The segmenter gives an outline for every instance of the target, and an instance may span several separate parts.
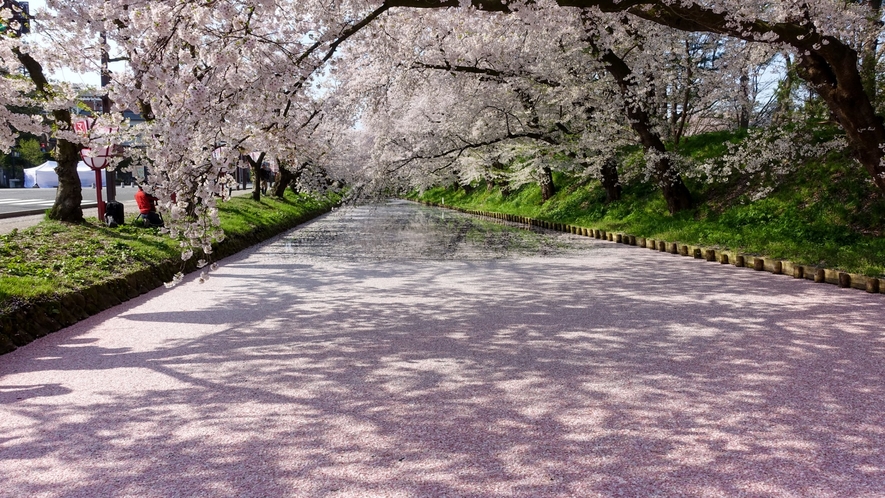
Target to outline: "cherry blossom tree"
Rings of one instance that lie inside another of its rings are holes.
[[[297,149],[310,149],[298,135],[316,118],[318,73],[328,65],[337,45],[374,17],[359,1],[339,9],[329,9],[319,2],[300,2],[297,10],[290,1],[238,2],[77,2],[66,0],[50,0],[47,4],[53,13],[45,18],[48,33],[56,36],[55,50],[64,47],[54,59],[64,59],[73,69],[89,69],[89,42],[61,43],[79,39],[94,42],[102,36],[127,60],[129,70],[115,73],[109,88],[116,111],[138,108],[149,122],[135,130],[115,121],[119,141],[136,141],[143,146],[130,152],[135,164],[149,166],[154,195],[159,196],[171,235],[182,239],[183,246],[211,251],[211,242],[223,236],[217,229],[216,201],[226,194],[225,173],[233,170],[243,155],[255,151],[271,157],[287,158]],[[293,15],[303,9],[306,19]],[[113,114],[102,118],[113,121]],[[32,77],[40,72],[28,70]]]
[[[700,76],[679,87],[667,70],[679,65],[670,62],[681,46],[689,44],[686,35],[648,23],[631,30],[617,17],[584,19],[583,26],[576,14],[567,26],[560,20],[528,25],[514,16],[488,15],[478,18],[470,11],[402,19],[394,14],[366,29],[376,31],[366,35],[373,51],[385,54],[358,65],[344,66],[334,77],[357,82],[342,91],[360,97],[377,94],[370,114],[384,118],[371,124],[383,139],[380,161],[394,164],[397,171],[425,162],[420,178],[427,181],[446,168],[456,168],[464,182],[488,176],[500,176],[502,159],[519,144],[519,158],[535,157],[536,161],[518,161],[515,165],[533,165],[540,175],[544,198],[551,196],[550,165],[572,170],[589,170],[604,183],[610,200],[619,197],[617,171],[610,160],[618,146],[625,145],[623,124],[628,122],[649,152],[649,174],[661,187],[673,212],[690,207],[692,201],[664,144],[664,134],[678,125],[679,131],[668,138],[677,143],[696,107],[712,106],[706,94],[717,96],[736,92],[716,89],[726,83],[730,73],[717,67]],[[443,17],[451,26],[444,35],[421,28],[410,35],[403,25],[428,26],[440,21],[431,17]],[[715,42],[710,59],[723,57]],[[353,51],[359,53],[370,49],[357,43]],[[670,94],[678,94],[679,106],[671,103]],[[738,56],[731,55],[732,66],[737,67]],[[682,68],[696,63],[691,60],[681,63]],[[572,161],[552,160],[556,157],[569,157]]]
[[[843,127],[849,147],[880,189],[885,190],[885,168],[882,164],[885,130],[871,98],[870,58],[875,59],[879,5],[875,2],[779,1],[563,0],[514,1],[494,0],[214,0],[210,1],[48,0],[52,14],[42,19],[49,44],[44,48],[5,38],[0,45],[0,65],[8,70],[0,96],[0,112],[9,125],[0,132],[0,144],[7,149],[17,133],[50,131],[62,141],[60,177],[81,148],[100,138],[74,135],[64,113],[74,101],[69,92],[40,76],[59,64],[81,70],[96,68],[104,37],[117,56],[127,60],[127,69],[115,72],[108,90],[116,110],[139,109],[149,122],[136,130],[114,115],[101,116],[101,125],[119,130],[115,140],[140,141],[132,160],[150,167],[155,190],[168,214],[170,234],[181,239],[187,256],[191,246],[209,252],[212,241],[220,239],[215,204],[228,191],[222,179],[249,153],[258,152],[294,169],[303,185],[328,183],[303,178],[308,168],[321,177],[345,178],[359,192],[386,185],[418,186],[432,179],[489,174],[483,164],[513,162],[516,180],[543,173],[543,164],[577,170],[594,168],[600,173],[629,128],[641,138],[653,178],[661,187],[672,212],[692,205],[666,141],[684,135],[694,110],[717,101],[713,88],[738,85],[745,62],[701,74],[696,60],[734,58],[740,44],[785,53]],[[37,122],[11,110],[26,99],[47,108],[47,122]],[[368,158],[369,136],[374,140],[372,162],[353,165],[355,158]],[[366,98],[374,98],[374,110],[386,107],[386,122],[378,120]],[[353,78],[362,71],[371,76],[361,88]],[[23,65],[30,82],[11,77]],[[63,218],[77,221],[76,210],[65,208]],[[496,24],[514,28],[510,34],[494,29]]]
[[[563,0],[515,4],[499,0],[470,0],[469,5],[480,11],[514,12],[530,20],[542,15],[562,15],[557,11],[562,7],[594,10],[599,12],[618,13],[688,32],[701,32],[721,34],[747,41],[775,45],[796,54],[799,74],[818,92],[842,127],[856,159],[868,172],[879,189],[885,192],[885,166],[882,162],[885,139],[885,127],[864,87],[864,79],[861,73],[859,51],[863,49],[863,41],[872,39],[881,29],[878,13],[880,6],[877,2],[846,3],[828,0],[809,2],[803,0],[720,2],[705,1],[689,3],[665,0]],[[387,0],[387,5],[411,8],[445,8],[468,3],[449,0]]]

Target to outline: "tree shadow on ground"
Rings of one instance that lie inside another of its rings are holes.
[[[5,356],[0,373],[0,472],[7,493],[18,495],[407,496],[869,496],[885,493],[885,456],[882,451],[885,404],[882,297],[592,240],[588,256],[442,262],[407,261],[287,263],[281,239],[252,255],[231,260],[203,286],[191,281],[172,291],[157,291]]]

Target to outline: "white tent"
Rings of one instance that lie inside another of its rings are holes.
[[[36,167],[24,170],[24,187],[29,188],[37,186],[41,188],[56,188],[58,185],[58,178],[55,172],[57,161],[48,161]],[[95,173],[81,160],[77,166],[78,175],[80,179],[81,187],[88,188],[93,188],[95,181]],[[103,185],[106,184],[106,176],[102,176]]]

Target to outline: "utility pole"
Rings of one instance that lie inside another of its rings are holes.
[[[101,98],[102,108],[102,114],[110,113],[111,103],[106,90],[111,80],[109,68],[109,64],[110,60],[106,32],[102,31],[100,35],[101,65],[101,78],[100,82],[104,93]],[[105,172],[107,195],[108,202],[115,201],[116,191],[116,172],[106,168]]]

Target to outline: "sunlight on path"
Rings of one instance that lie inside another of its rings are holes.
[[[203,286],[191,278],[175,289],[154,291],[0,358],[0,496],[484,496],[757,496],[814,497],[881,496],[885,493],[885,306],[880,296],[564,234],[531,232],[408,203],[339,210],[269,243],[226,260]]]

